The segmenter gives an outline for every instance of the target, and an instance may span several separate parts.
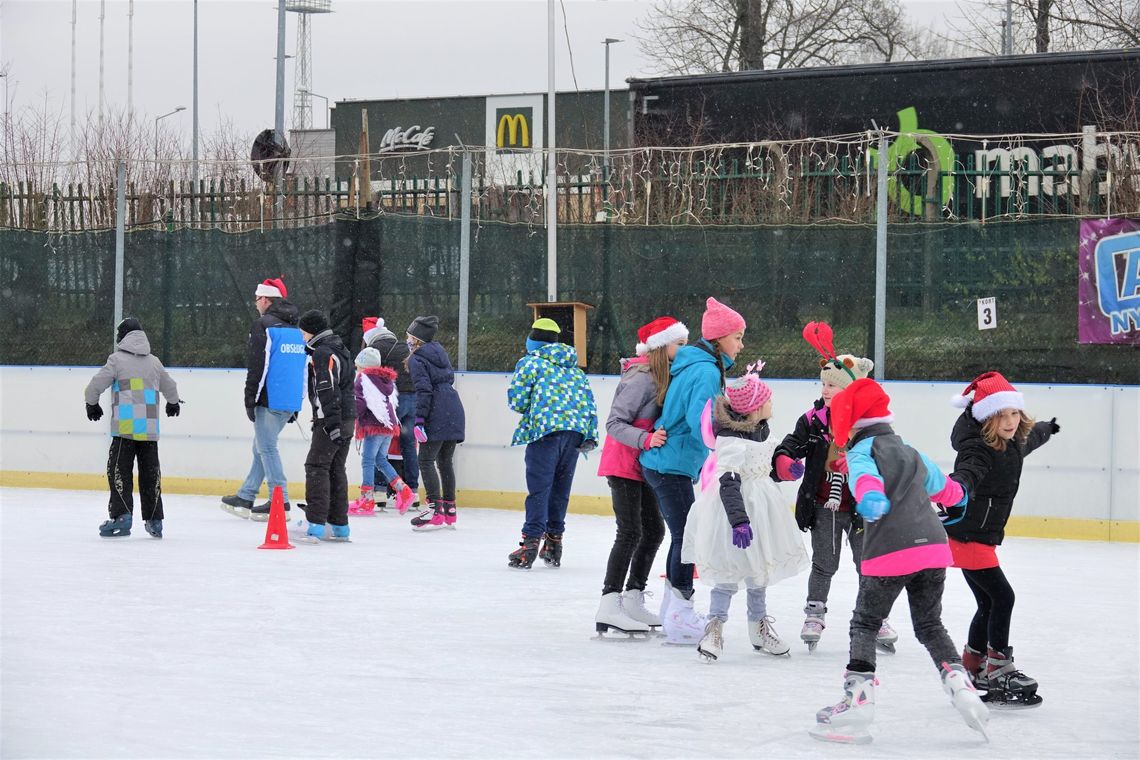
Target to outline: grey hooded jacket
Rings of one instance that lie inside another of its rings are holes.
[[[116,346],[117,350],[109,356],[106,363],[91,380],[85,390],[85,402],[94,406],[108,386],[112,391],[112,405],[110,419],[110,435],[141,441],[156,441],[159,437],[159,392],[163,395],[168,403],[180,403],[176,382],[169,375],[159,359],[151,354],[149,341],[144,331],[136,330],[127,333]]]

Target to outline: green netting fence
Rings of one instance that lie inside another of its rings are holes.
[[[825,319],[834,326],[839,350],[873,356],[875,228],[871,225],[843,224],[791,226],[646,226],[593,224],[559,227],[559,298],[593,304],[589,317],[588,372],[615,373],[619,358],[633,351],[636,327],[665,312],[684,320],[697,335],[704,299],[711,294],[739,309],[749,321],[745,357],[762,356],[773,377],[813,377],[814,356],[799,334],[805,321]],[[172,366],[241,367],[248,328],[254,316],[252,289],[264,277],[283,276],[298,307],[326,309],[352,349],[360,347],[360,316],[379,312],[399,334],[416,314],[439,314],[441,341],[457,356],[461,224],[452,219],[384,214],[368,220],[339,216],[333,223],[293,229],[231,233],[185,229],[127,231],[125,248],[124,313],[141,318],[156,353]],[[964,380],[985,369],[999,368],[1016,382],[1139,384],[1140,366],[1131,347],[1077,344],[1078,218],[978,223],[909,223],[889,226],[885,358],[888,379]],[[0,337],[0,362],[11,365],[89,365],[101,363],[111,347],[114,293],[114,232],[64,234],[0,229],[0,302],[7,328]],[[536,225],[483,222],[473,227],[471,239],[468,368],[475,371],[509,372],[521,354],[531,315],[526,303],[545,300],[546,231]],[[998,329],[978,331],[976,299],[997,297]]]

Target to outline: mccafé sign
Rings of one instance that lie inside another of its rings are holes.
[[[378,152],[415,151],[429,150],[434,136],[435,126],[423,128],[419,125],[414,125],[405,129],[398,126],[386,131],[380,142]]]
[[[519,108],[502,108],[496,109],[496,119],[495,144],[498,152],[511,152],[515,150],[527,150],[531,148],[532,122],[533,109],[529,106]]]

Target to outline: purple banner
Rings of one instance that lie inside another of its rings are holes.
[[[1079,304],[1079,343],[1140,345],[1140,222],[1126,219],[1081,220],[1080,235],[1078,292]]]

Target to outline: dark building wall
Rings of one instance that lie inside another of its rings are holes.
[[[856,133],[880,127],[899,129],[897,113],[912,106],[917,112],[919,128],[946,134],[1078,133],[1085,124],[1113,130],[1126,126],[1112,123],[1140,100],[1140,47],[1125,50],[834,67],[630,80],[630,89],[636,98],[635,143],[639,145],[688,145],[816,137]]]
[[[405,130],[418,125],[417,135],[430,127],[434,130],[429,148],[441,149],[462,144],[483,147],[488,133],[486,96],[442,98],[340,101],[332,112],[331,123],[336,132],[336,155],[358,155],[361,129],[361,110],[368,110],[370,153],[382,152],[382,139],[389,130],[398,127]],[[559,148],[602,151],[604,139],[604,91],[597,90],[572,93],[559,93],[557,103],[557,144]],[[626,89],[613,89],[611,93],[611,148],[618,149],[629,146],[628,118],[629,95]],[[428,160],[439,161],[440,157],[415,156],[415,150],[402,150],[408,171],[428,173]],[[352,162],[338,161],[337,172],[338,179],[347,179],[352,173]],[[579,161],[570,161],[570,171],[578,171],[581,167]],[[546,98],[542,96],[542,114],[545,118]]]

